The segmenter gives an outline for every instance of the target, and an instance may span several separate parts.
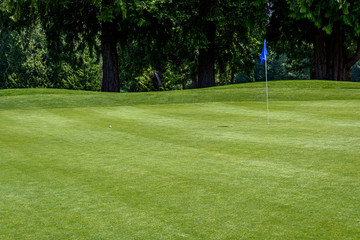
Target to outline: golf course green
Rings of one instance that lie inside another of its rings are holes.
[[[325,81],[269,81],[270,125],[267,125],[266,114],[265,83],[261,82],[192,90],[140,93],[106,93],[50,89],[16,89],[0,90],[0,239],[269,239],[360,239],[360,83]]]

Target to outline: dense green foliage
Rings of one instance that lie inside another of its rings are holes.
[[[303,0],[287,0],[292,11],[290,17],[297,19],[307,19],[314,23],[317,28],[324,30],[327,34],[331,34],[337,26],[336,25],[340,24],[342,28],[346,28],[347,32],[350,29],[352,33],[348,32],[354,36],[360,36],[360,21],[359,23],[358,18],[360,11],[360,3],[358,0],[348,1],[339,0],[325,1]]]
[[[2,43],[0,46],[1,55],[0,53],[0,88],[28,88],[41,87],[60,88],[84,90],[100,90],[99,75],[99,65],[94,57],[91,57],[89,51],[85,51],[73,54],[77,57],[76,63],[63,60],[54,61],[48,50],[44,32],[40,26],[37,25],[32,28],[25,29],[21,31],[5,32],[1,32]]]
[[[95,51],[100,44],[103,61],[103,67],[102,90],[107,91],[118,91],[120,80],[123,86],[130,85],[132,89],[137,89],[136,85],[126,83],[143,75],[146,70],[150,68],[163,73],[171,69],[173,75],[186,73],[183,77],[181,85],[185,86],[190,78],[199,87],[215,85],[215,67],[220,75],[232,76],[237,72],[241,71],[248,74],[252,72],[253,59],[258,49],[258,40],[261,36],[263,30],[262,26],[266,19],[266,0],[249,1],[205,1],[201,0],[189,1],[87,1],[83,2],[75,1],[19,1],[7,0],[2,3],[2,12],[9,26],[21,27],[29,25],[33,22],[39,21],[45,30],[50,53],[55,53],[56,57],[68,57],[72,51],[82,51],[86,46]],[[141,61],[132,61],[140,56]],[[125,78],[119,80],[119,76]]]
[[[311,68],[311,78],[318,79],[326,79],[347,81],[351,79],[351,72],[353,67],[360,59],[360,0],[348,1],[328,1],[298,0],[294,1],[286,0],[274,0],[271,7],[273,14],[271,14],[268,35],[273,44],[277,43],[277,51],[286,52],[290,58],[298,62],[304,59],[309,59],[308,63]]]
[[[125,86],[135,89],[139,89],[138,82],[133,80],[138,77],[140,72],[150,69],[164,73],[170,69],[176,75],[182,76],[177,82],[185,87],[190,81],[194,87],[202,87],[208,84],[212,87],[215,83],[221,83],[223,78],[230,79],[231,75],[241,71],[250,76],[252,71],[259,46],[258,41],[262,34],[261,25],[265,23],[266,1],[258,1],[251,2],[243,1],[238,2],[226,1],[144,1],[137,13],[143,21],[134,26],[135,31],[127,32],[127,44],[120,44],[120,77]]]
[[[350,80],[352,69],[354,81],[358,81],[357,67],[352,67],[360,57],[359,16],[359,1],[296,1],[280,0],[268,1],[264,0],[248,1],[189,0],[170,1],[166,0],[144,1],[95,0],[83,1],[68,0],[50,1],[28,0],[3,0],[0,5],[1,44],[0,67],[0,88],[29,87],[51,87],[77,89],[98,90],[100,85],[103,91],[142,91],[167,90],[222,85],[247,81],[264,81],[263,67],[258,64],[262,41],[266,34],[268,38],[269,55],[269,80],[314,78],[323,79]]]

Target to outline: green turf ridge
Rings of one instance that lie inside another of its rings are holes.
[[[360,84],[323,81],[270,81],[270,126],[266,125],[266,109],[264,83],[254,83],[204,89],[164,92],[118,94],[49,89],[0,90],[0,239],[360,239],[360,153]]]
[[[229,86],[217,87],[206,89],[201,89],[164,92],[134,93],[104,93],[68,90],[48,89],[26,89],[0,90],[0,110],[3,109],[55,108],[77,107],[116,106],[147,104],[193,103],[220,102],[257,101],[265,101],[265,83],[261,82],[256,83],[238,84]],[[343,100],[360,99],[358,92],[360,88],[360,84],[351,82],[317,81],[299,80],[301,81],[277,81],[269,82],[269,101],[300,101],[323,100]]]

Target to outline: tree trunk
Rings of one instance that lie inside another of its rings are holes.
[[[314,41],[313,45],[314,49],[313,64],[312,78],[320,80],[326,79],[327,72],[326,65],[326,54],[325,37],[326,37],[324,32],[318,29],[317,28],[314,32]]]
[[[340,26],[335,25],[331,35],[326,35],[323,31],[319,30],[314,31],[314,55],[313,64],[314,64],[311,76],[311,78],[315,79],[324,80],[322,79],[341,81],[351,81],[351,71],[352,67],[360,58],[360,40],[358,40],[358,48],[355,54],[349,59],[346,58],[345,35],[344,31],[342,30]]]
[[[106,92],[120,92],[120,84],[118,66],[118,59],[116,33],[116,27],[114,23],[107,22],[103,22],[102,25],[101,46],[102,48],[103,70],[103,77],[101,91]]]
[[[345,33],[339,28],[341,27],[335,25],[331,35],[326,36],[327,66],[328,75],[330,80],[345,81],[347,80],[347,76],[346,61],[345,54],[346,56],[346,51],[344,43],[345,39]]]
[[[204,25],[205,33],[207,40],[209,44],[208,44],[207,48],[199,50],[199,56],[198,77],[198,88],[203,88],[208,87],[215,86],[215,41],[216,27],[214,23],[210,22],[205,22]]]
[[[211,87],[215,85],[215,75],[214,73],[215,63],[212,51],[209,49],[207,50],[201,50],[199,51],[199,55],[198,84],[197,88],[202,88]]]

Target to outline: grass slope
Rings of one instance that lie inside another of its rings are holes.
[[[270,81],[270,126],[266,126],[266,111],[264,83],[255,83],[204,89],[168,92],[119,94],[43,89],[0,90],[0,239],[360,239],[360,84],[319,81]]]

